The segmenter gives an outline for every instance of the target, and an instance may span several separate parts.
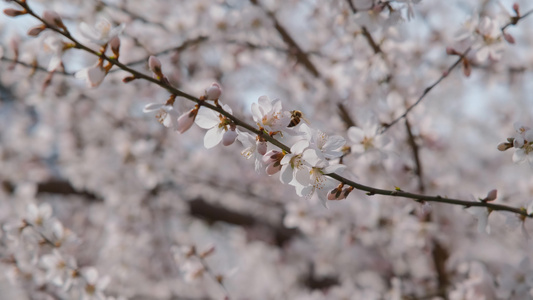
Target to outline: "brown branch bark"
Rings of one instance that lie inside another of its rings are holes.
[[[415,173],[418,179],[419,190],[422,194],[425,190],[424,182],[423,177],[423,173],[422,166],[419,153],[419,147],[412,132],[410,124],[407,118],[406,118],[405,122],[406,128],[408,135],[408,143],[412,150],[413,155],[413,159],[415,163]]]
[[[222,222],[251,229],[256,229],[265,232],[270,232],[272,240],[275,244],[281,247],[295,236],[302,235],[299,230],[284,227],[282,223],[274,224],[247,214],[228,209],[222,206],[210,203],[201,198],[197,198],[187,202],[189,209],[190,215],[196,218],[201,219],[211,224],[218,222]],[[38,183],[37,191],[38,195],[50,194],[67,196],[69,195],[80,196],[89,201],[100,202],[104,200],[91,191],[79,190],[72,186],[68,181],[62,180],[52,180]],[[147,197],[154,197],[163,189],[167,188],[167,186],[160,185],[150,191]],[[10,182],[4,181],[3,186],[5,190],[11,193],[14,191],[14,186]],[[171,184],[170,188],[173,188]]]
[[[308,56],[301,48],[292,37],[288,31],[280,24],[273,12],[268,11],[262,7],[258,0],[251,0],[251,3],[265,10],[265,12],[273,22],[275,28],[289,48],[289,52],[293,52],[295,57],[297,61],[301,64],[312,74],[316,77],[320,77],[320,73]]]

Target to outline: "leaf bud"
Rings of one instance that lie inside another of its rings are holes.
[[[24,10],[18,10],[10,8],[6,8],[8,9],[4,9],[4,14],[11,17],[15,17],[26,14],[28,13]]]
[[[218,100],[222,93],[222,90],[219,84],[217,83],[213,83],[209,88],[205,90],[205,96],[207,100]]]

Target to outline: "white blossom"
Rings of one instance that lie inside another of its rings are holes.
[[[316,129],[311,128],[305,124],[300,125],[300,129],[304,134],[304,138],[310,141],[310,145],[315,148],[319,151],[318,155],[319,155],[323,158],[332,159],[340,157],[342,153],[340,149],[346,142],[344,138],[337,135],[329,136],[321,131]]]
[[[52,209],[51,205],[45,202],[38,206],[32,203],[27,206],[27,215],[25,221],[37,227],[41,227],[48,223],[51,218],[52,214]]]
[[[377,120],[371,118],[365,125],[363,128],[353,126],[348,129],[348,137],[352,143],[351,148],[352,152],[362,155],[366,155],[371,159],[379,161],[387,158],[387,155],[383,148],[388,145],[390,141],[388,137],[378,134],[378,125]]]
[[[491,211],[487,207],[477,206],[473,206],[468,208],[465,210],[474,216],[477,219],[478,223],[477,229],[479,233],[485,233],[490,234],[491,230],[490,229],[490,225],[488,225],[488,218],[489,216]]]
[[[84,280],[81,290],[82,300],[105,300],[106,298],[103,292],[111,280],[109,276],[99,277],[98,271],[93,267],[87,267],[81,271],[82,277]]]
[[[103,45],[109,42],[113,38],[121,33],[125,27],[124,23],[114,28],[110,21],[104,18],[100,18],[93,27],[84,22],[81,23],[79,27],[80,33],[87,39],[94,43],[99,45]]]
[[[150,103],[145,106],[143,110],[144,113],[151,113],[156,112],[156,117],[159,122],[166,127],[177,131],[180,127],[178,121],[179,115],[178,111],[175,110],[172,105],[163,104],[157,103]]]
[[[66,258],[60,253],[58,249],[54,249],[51,254],[46,254],[41,257],[41,263],[46,270],[46,280],[58,286],[62,287],[63,290],[68,290],[73,282],[73,276],[72,278],[73,270],[77,269],[76,261],[72,257]]]
[[[213,110],[204,107],[200,109],[196,117],[195,122],[198,126],[204,129],[209,129],[204,137],[204,146],[209,149],[219,144],[223,139],[227,131],[233,131],[236,129],[234,127],[232,128],[230,120],[221,114]],[[223,105],[222,108],[227,112],[232,114],[231,108],[227,105]]]
[[[515,137],[514,142],[514,148],[516,148],[512,158],[513,162],[517,163],[521,163],[527,161],[533,166],[533,130],[529,129],[525,129],[524,127],[520,127],[521,133]]]
[[[62,39],[54,35],[45,38],[43,42],[44,50],[50,52],[52,56],[51,55],[50,61],[48,65],[47,70],[51,72],[61,67],[62,63],[62,56],[65,49],[65,42],[62,41]]]
[[[75,73],[75,78],[82,79],[86,81],[88,87],[94,88],[95,87],[99,86],[107,74],[105,69],[103,67],[101,62],[98,62],[98,63],[90,67],[85,68]]]
[[[237,139],[242,143],[245,149],[240,153],[248,159],[252,159],[254,162],[256,172],[260,172],[263,166],[262,159],[263,156],[257,151],[257,137],[246,132],[237,131],[238,135]]]
[[[258,126],[262,127],[270,132],[279,132],[284,130],[289,124],[291,120],[291,116],[290,112],[282,110],[282,105],[281,100],[277,99],[275,100],[271,100],[266,96],[262,96],[258,98],[258,103],[253,103],[251,109],[254,121],[256,122]]]
[[[280,180],[282,183],[305,187],[309,184],[309,175],[310,167],[305,162],[302,157],[303,153],[309,146],[309,142],[305,140],[302,140],[295,143],[291,148],[291,153],[285,154],[281,161],[281,166]]]

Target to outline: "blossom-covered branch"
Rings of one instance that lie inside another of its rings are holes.
[[[18,20],[2,19],[0,107],[0,290],[5,299],[46,299],[115,300],[148,298],[159,299],[423,299],[427,298],[517,300],[533,296],[533,270],[530,260],[533,204],[531,170],[533,163],[533,135],[528,82],[531,41],[520,5],[487,1],[353,0],[320,1],[210,0],[117,2],[54,0],[44,3],[8,0],[1,10]],[[454,76],[425,91],[457,58],[465,76]],[[421,96],[432,103],[421,103],[398,119]]]
[[[216,96],[210,96],[210,91],[206,89],[206,97],[198,98],[173,87],[163,75],[160,62],[151,56],[150,66],[154,74],[154,78],[133,69],[118,61],[118,58],[109,57],[102,51],[96,51],[81,43],[71,35],[67,29],[56,24],[61,24],[60,19],[53,24],[36,14],[25,1],[13,0],[24,8],[24,14],[29,14],[41,21],[48,28],[62,35],[71,41],[74,48],[93,54],[109,64],[105,68],[108,72],[113,65],[131,74],[127,81],[142,79],[158,85],[170,92],[173,95],[166,105],[173,105],[175,97],[183,97],[197,104],[197,108],[191,110],[188,119],[194,120],[199,111],[206,112],[199,107],[205,107],[217,113],[231,121],[234,126],[242,127],[257,135],[258,141],[268,142],[282,150],[283,152],[272,151],[266,154],[266,145],[262,151],[253,146],[250,153],[258,151],[260,156],[265,155],[264,161],[268,164],[267,171],[270,175],[282,170],[281,182],[294,184],[299,195],[310,195],[317,191],[322,191],[321,199],[338,200],[345,198],[354,188],[358,190],[365,191],[370,195],[378,194],[387,196],[408,198],[421,202],[434,202],[452,204],[467,207],[483,207],[489,211],[509,211],[525,217],[533,217],[532,213],[523,208],[518,208],[505,205],[489,203],[493,199],[476,202],[456,199],[450,199],[444,196],[430,196],[406,192],[398,188],[394,190],[380,189],[360,184],[335,173],[335,170],[341,170],[344,166],[329,163],[329,159],[339,157],[339,155],[323,156],[326,152],[336,150],[319,149],[325,153],[323,155],[310,148],[310,143],[330,143],[325,140],[318,142],[301,140],[291,147],[274,138],[284,126],[290,125],[286,115],[282,119],[281,103],[277,101],[272,102],[267,98],[260,100],[258,115],[255,116],[259,129],[235,117],[229,108],[221,106],[218,102],[221,92],[218,85],[212,87]],[[438,80],[426,89],[421,97],[402,116],[391,123],[381,133],[404,117],[417,104],[461,62],[471,49],[469,47],[459,58]],[[221,128],[227,131],[227,125],[213,123],[207,120],[197,124],[203,128],[210,129]],[[342,184],[328,192],[324,186],[325,176],[336,180]],[[371,141],[365,135],[365,147],[373,147]],[[314,139],[314,130],[306,129],[312,131],[306,132],[307,138]],[[345,142],[331,142],[331,146],[339,148]],[[187,130],[193,122],[189,122],[186,128],[181,128],[180,132]],[[211,142],[206,134],[206,146]],[[308,176],[310,172],[311,178],[304,179],[299,177]],[[269,131],[262,126],[272,126]],[[215,100],[214,104],[208,103],[207,100]],[[304,168],[300,167],[301,164],[309,164]],[[342,185],[349,185],[349,189],[343,188]],[[244,136],[240,141],[246,144]],[[179,118],[185,120],[186,114]],[[360,134],[354,132],[354,138]],[[103,50],[108,46],[105,42]],[[209,148],[217,144],[209,144]],[[289,171],[295,173],[289,176]],[[173,114],[168,116],[176,118]],[[277,122],[274,127],[272,122]],[[216,119],[218,115],[212,115]],[[256,160],[256,169],[258,164]]]

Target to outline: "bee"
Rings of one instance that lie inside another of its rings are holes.
[[[294,110],[292,111],[291,112],[291,121],[287,127],[293,127],[297,125],[302,121],[300,120],[304,120],[305,123],[309,123],[309,121],[304,117],[302,112],[298,110]]]

